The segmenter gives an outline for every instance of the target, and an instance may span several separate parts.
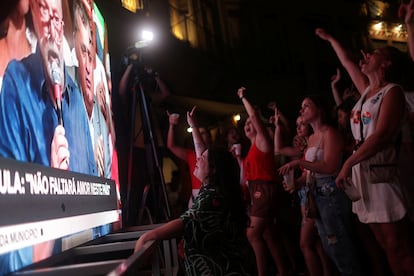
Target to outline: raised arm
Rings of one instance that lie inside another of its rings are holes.
[[[155,78],[156,81],[160,91],[159,98],[158,100],[161,102],[172,93],[170,91],[169,89],[165,83],[160,77],[159,75],[156,75]]]
[[[408,36],[408,40],[409,52],[412,59],[414,60],[414,0],[409,0],[411,1],[407,4],[403,3],[401,4],[399,9],[398,14],[400,18],[404,17],[404,21],[406,25]]]
[[[200,157],[206,148],[207,148],[202,138],[199,128],[196,118],[195,114],[196,106],[194,106],[191,111],[187,111],[187,120],[189,125],[192,129],[192,135],[194,143],[196,155],[198,157]]]
[[[336,106],[339,106],[343,101],[337,86],[339,81],[340,81],[341,77],[340,69],[338,67],[336,70],[336,74],[332,76],[331,81],[331,87],[332,93]]]
[[[282,133],[284,131],[282,130],[283,126],[279,121],[279,115],[276,115],[277,112],[275,108],[274,122],[273,120],[275,126],[274,139],[274,154],[277,155],[284,155],[281,151],[283,148],[284,146]]]
[[[145,68],[145,71],[150,75],[154,75],[154,80],[156,81],[156,85],[155,92],[151,94],[151,98],[154,103],[158,104],[164,101],[171,93],[169,89],[158,73],[153,71],[153,69],[149,67],[150,68]]]
[[[268,108],[274,111],[274,113],[273,117],[276,121],[277,118],[277,122],[279,125],[283,125],[286,129],[286,130],[290,132],[289,122],[288,120],[280,110],[277,106],[275,102],[271,102],[268,104]],[[275,121],[272,122],[275,123]],[[276,125],[275,126],[276,128]]]
[[[247,99],[245,95],[246,88],[243,87],[239,88],[237,93],[242,102],[257,133],[256,140],[256,145],[261,151],[266,152],[273,151],[273,144],[265,126],[264,122],[261,120],[259,112],[255,109]]]
[[[179,146],[176,145],[175,140],[175,128],[178,123],[179,119],[179,115],[175,113],[171,114],[167,111],[167,114],[169,118],[169,125],[167,137],[167,147],[174,155],[183,160],[186,161],[187,155],[187,151],[188,150],[183,147]]]
[[[275,126],[274,139],[274,155],[282,155],[290,157],[300,157],[302,152],[294,147],[284,145],[285,139],[287,133],[290,137],[290,132],[289,123],[285,116],[280,112],[276,105],[273,106],[269,104],[268,107],[274,110],[274,114],[271,118],[271,120]]]
[[[127,97],[128,81],[133,68],[133,64],[129,64],[126,68],[123,74],[119,83],[119,95],[122,102],[123,106],[127,106]]]
[[[367,79],[365,75],[361,71],[358,64],[353,61],[348,51],[344,47],[341,43],[330,34],[320,27],[315,30],[315,34],[322,39],[328,41],[331,45],[342,65],[347,71],[353,82],[357,88],[360,94],[362,94],[367,86]]]

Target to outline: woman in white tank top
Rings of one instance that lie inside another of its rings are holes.
[[[355,63],[348,54],[347,50],[331,35],[322,29],[316,29],[316,35],[330,43],[337,55],[340,61],[347,71],[359,92],[362,96],[355,106],[351,118],[352,132],[359,146],[345,162],[336,180],[337,186],[343,188],[345,180],[352,175],[352,179],[361,194],[362,199],[353,203],[353,211],[357,214],[360,221],[369,225],[377,240],[385,251],[393,275],[414,275],[414,253],[413,242],[405,207],[402,198],[398,173],[392,180],[374,184],[365,169],[361,169],[361,163],[375,155],[380,155],[386,159],[389,164],[393,163],[396,158],[395,144],[403,122],[405,107],[405,100],[403,90],[397,83],[403,74],[407,60],[404,54],[394,47],[388,46],[377,49],[370,53],[363,53],[363,58],[359,65]]]

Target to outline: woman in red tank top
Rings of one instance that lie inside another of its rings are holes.
[[[281,249],[280,244],[277,244],[271,228],[275,214],[275,203],[276,181],[277,177],[275,169],[274,149],[273,142],[258,112],[245,97],[245,87],[238,88],[238,95],[242,102],[249,116],[245,123],[244,129],[246,137],[250,140],[251,146],[247,155],[243,163],[244,177],[247,181],[249,188],[251,200],[250,221],[250,225],[247,229],[247,236],[255,254],[258,273],[258,276],[263,276],[268,275],[267,250],[268,248],[277,267],[279,275],[287,275],[287,270],[285,262],[281,258]]]

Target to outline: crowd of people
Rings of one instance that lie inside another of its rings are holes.
[[[182,237],[184,250],[184,269],[187,275],[299,275],[414,275],[414,239],[412,234],[414,218],[414,190],[411,185],[410,168],[400,160],[413,160],[412,131],[414,104],[403,83],[409,57],[394,47],[385,46],[368,53],[362,51],[362,59],[356,62],[345,47],[326,30],[318,28],[314,34],[331,46],[343,68],[337,70],[331,80],[332,95],[335,105],[331,106],[325,102],[328,95],[308,95],[303,98],[296,121],[296,132],[292,131],[291,122],[282,113],[283,107],[270,102],[269,107],[274,114],[267,120],[263,119],[262,112],[250,102],[248,89],[240,87],[235,94],[244,107],[248,116],[242,132],[232,125],[222,135],[221,144],[215,142],[207,127],[199,125],[194,108],[186,114],[187,123],[192,128],[193,148],[187,149],[175,143],[175,129],[180,116],[168,113],[167,147],[173,155],[187,163],[191,174],[191,191],[186,210],[181,216],[141,236],[134,247],[138,252],[148,240]],[[54,0],[19,0],[1,15],[0,28],[0,138],[0,156],[117,180],[115,136],[110,107],[110,88],[98,49],[91,1],[73,1],[69,17],[64,22],[62,2]],[[55,244],[47,242],[0,257],[0,267],[9,272],[51,255]],[[414,60],[414,0],[401,4],[399,12],[404,19],[408,33],[409,54]],[[352,80],[347,89],[341,92],[337,85],[344,70]],[[73,24],[72,55],[65,34],[64,23]],[[120,97],[126,102],[127,80],[120,82]],[[131,63],[124,74],[126,79],[132,69]],[[26,22],[27,15],[31,15],[32,22]],[[169,93],[161,93],[160,98],[166,97]],[[108,233],[106,228],[97,234]],[[157,85],[163,85],[156,76]]]
[[[55,0],[18,0],[2,2],[0,22],[0,140],[0,156],[24,162],[34,163],[64,170],[112,179],[118,184],[118,165],[115,144],[115,136],[111,110],[110,83],[107,78],[109,69],[104,67],[104,55],[99,55],[98,36],[92,0],[59,1]],[[61,251],[62,247],[59,242],[49,241],[0,255],[0,274],[11,272]],[[91,239],[109,233],[110,225],[94,228],[91,234]]]
[[[194,201],[182,216],[160,228],[150,231],[137,241],[136,250],[140,250],[146,241],[176,236],[184,236],[184,261],[188,275],[201,275],[195,268],[203,259],[203,268],[212,275],[259,275],[414,275],[414,248],[412,207],[413,199],[411,180],[404,176],[399,158],[412,158],[412,110],[410,98],[405,90],[404,75],[414,57],[414,0],[401,5],[399,12],[407,25],[410,56],[391,46],[381,47],[370,52],[362,52],[361,61],[355,61],[347,49],[332,35],[322,28],[315,29],[315,35],[330,44],[343,68],[336,71],[331,80],[333,106],[326,103],[328,95],[308,95],[303,98],[296,121],[296,132],[292,131],[289,120],[282,114],[282,107],[270,102],[269,107],[273,113],[269,120],[263,120],[262,112],[250,102],[248,89],[241,87],[236,92],[248,115],[244,125],[244,133],[238,133],[231,143],[230,134],[238,131],[233,127],[223,133],[225,144],[219,148],[233,154],[233,161],[223,157],[222,166],[217,166],[218,152],[214,142],[207,146],[201,135],[193,110],[187,113],[188,125],[193,128],[195,164],[191,172],[201,183],[198,195],[193,195]],[[337,84],[345,70],[352,82],[341,92]],[[246,254],[229,257],[235,240],[239,240],[240,251]],[[242,135],[247,141],[247,148],[240,154],[239,146]],[[296,200],[288,206],[281,206],[287,196]],[[243,212],[250,218],[241,220],[240,202],[244,202]],[[299,222],[288,225],[286,217],[297,217]],[[205,239],[214,239],[214,246],[206,249]],[[243,232],[235,232],[231,226],[244,225]],[[172,113],[169,117],[171,131],[176,123]],[[241,262],[253,252],[253,267],[251,262]],[[248,189],[248,201],[244,200],[243,187]],[[209,217],[208,224],[205,216],[219,209],[214,216]],[[214,227],[221,223],[226,226],[219,231]],[[293,232],[298,239],[286,238]],[[208,196],[213,190],[217,198]],[[199,229],[206,231],[201,238]],[[234,171],[234,164],[238,164],[238,171]],[[183,153],[181,159],[188,160]],[[223,184],[224,174],[228,177]]]

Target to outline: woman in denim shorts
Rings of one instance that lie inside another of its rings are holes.
[[[286,191],[290,193],[297,192],[300,204],[302,220],[301,219],[300,238],[300,246],[304,259],[307,271],[310,276],[323,275],[333,275],[333,266],[332,262],[322,248],[322,244],[317,232],[315,221],[314,219],[306,217],[305,207],[307,199],[307,193],[309,189],[305,184],[306,176],[306,171],[302,168],[296,168],[295,172],[300,173],[300,176],[294,180],[294,187],[288,185],[284,181],[283,186]],[[309,136],[314,132],[309,124],[304,123],[302,118],[300,115],[296,120],[296,135],[293,139],[292,147],[283,145],[283,133],[281,133],[287,126],[282,126],[279,117],[280,113],[275,107],[275,113],[272,119],[275,126],[275,134],[274,138],[275,150],[275,155],[280,155],[285,156],[293,160],[303,158],[307,147]]]
[[[285,174],[291,169],[298,167],[302,167],[309,171],[315,180],[315,188],[313,192],[319,212],[319,216],[316,220],[317,229],[325,251],[331,258],[342,275],[363,275],[359,261],[354,241],[351,236],[351,202],[347,197],[343,190],[337,188],[335,184],[335,177],[341,165],[341,158],[344,145],[343,140],[339,132],[331,125],[334,125],[329,116],[330,112],[327,108],[330,105],[325,104],[321,97],[317,96],[308,96],[302,101],[301,115],[304,122],[310,124],[314,132],[309,138],[308,146],[305,155],[305,159],[294,160],[283,166],[279,170],[280,174]]]

